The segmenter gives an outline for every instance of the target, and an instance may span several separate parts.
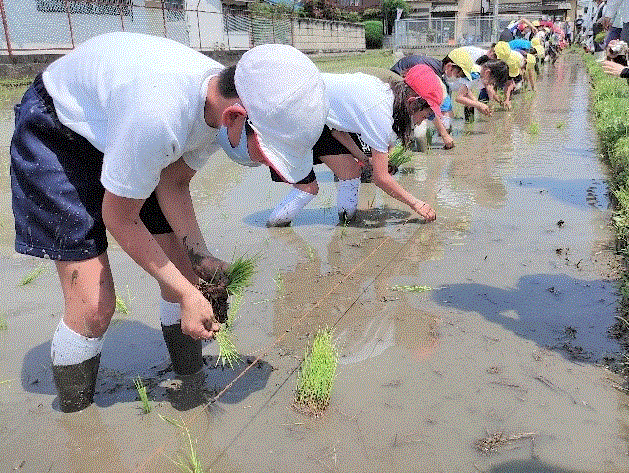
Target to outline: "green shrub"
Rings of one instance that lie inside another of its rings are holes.
[[[363,22],[363,24],[365,27],[365,35],[366,47],[369,49],[378,49],[382,47],[383,41],[383,26],[382,21],[371,20]]]

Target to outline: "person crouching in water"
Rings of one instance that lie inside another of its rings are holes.
[[[391,79],[385,82],[373,76],[361,73],[345,74],[322,73],[329,105],[329,111],[323,133],[313,148],[314,164],[326,164],[338,178],[337,207],[341,224],[350,221],[356,216],[362,163],[370,162],[373,168],[373,183],[394,198],[405,204],[427,221],[435,220],[437,214],[429,204],[417,198],[403,188],[388,172],[389,153],[398,138],[405,147],[413,138],[413,127],[434,112],[437,116],[441,116],[440,104],[443,100],[443,90],[440,80],[428,65],[418,65],[409,70],[403,80]],[[304,206],[308,204],[318,193],[318,184],[313,170],[307,177],[293,185],[294,189],[275,208],[268,219],[267,226],[287,226]],[[360,140],[370,148],[371,156],[367,157],[360,147]],[[272,179],[277,182],[282,180],[271,168]]]

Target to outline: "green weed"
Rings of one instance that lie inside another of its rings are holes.
[[[331,330],[327,328],[318,331],[310,347],[306,347],[304,360],[299,371],[295,399],[293,404],[296,409],[309,415],[317,416],[321,414],[329,404],[338,362],[338,353],[332,338]]]
[[[147,393],[147,389],[142,380],[139,376],[134,380],[135,386],[139,396],[142,403],[142,412],[146,414],[152,411],[152,407],[149,401]]]

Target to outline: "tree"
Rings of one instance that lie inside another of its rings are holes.
[[[388,35],[392,34],[395,21],[397,17],[397,12],[398,8],[403,10],[402,16],[408,15],[409,7],[405,0],[383,0],[382,8],[384,27],[385,31],[383,32]]]

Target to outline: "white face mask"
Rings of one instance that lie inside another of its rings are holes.
[[[228,128],[223,125],[220,127],[215,141],[223,148],[229,158],[235,162],[244,166],[255,167],[259,166],[261,163],[252,160],[249,154],[246,130],[246,124],[243,124],[242,131],[239,143],[236,147],[232,147],[228,135]]]

